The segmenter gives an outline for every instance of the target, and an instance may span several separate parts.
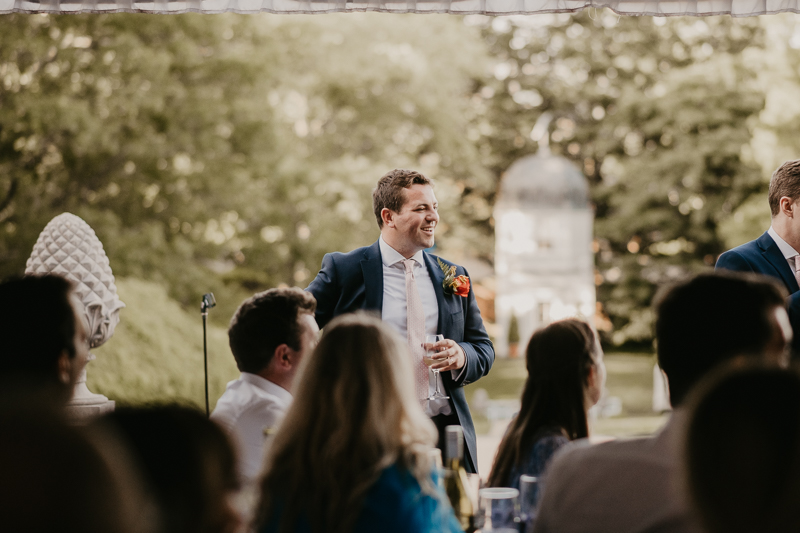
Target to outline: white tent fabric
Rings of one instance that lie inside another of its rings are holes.
[[[682,16],[700,16],[725,14],[738,17],[789,12],[800,12],[800,0],[404,0],[156,0],[0,0],[0,14],[15,12],[34,13],[94,13],[133,12],[167,14],[190,12],[211,13],[233,12],[240,13],[293,13],[316,14],[336,12],[373,11],[396,13],[436,13],[500,15],[575,12],[591,7],[609,8],[621,15]]]

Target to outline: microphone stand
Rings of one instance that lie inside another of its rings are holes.
[[[207,345],[207,324],[208,310],[216,305],[216,302],[213,293],[203,294],[201,306],[201,313],[203,325],[203,339],[204,361],[205,400],[205,404],[207,417],[210,416],[209,402],[208,383]]]

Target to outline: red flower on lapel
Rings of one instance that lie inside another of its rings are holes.
[[[444,274],[443,289],[445,294],[450,295],[454,294],[463,297],[467,297],[470,289],[470,279],[465,275],[456,276],[456,266],[448,266],[442,262],[438,257],[437,259],[438,265]]]

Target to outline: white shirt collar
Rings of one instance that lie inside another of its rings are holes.
[[[242,372],[241,375],[241,380],[267,392],[268,393],[277,397],[284,402],[289,403],[291,402],[293,398],[290,392],[278,385],[262,377],[252,373]]]
[[[385,242],[382,236],[379,239],[379,245],[381,253],[383,265],[389,267],[405,260],[406,258]],[[421,250],[414,254],[411,258],[421,265],[424,265],[423,251]]]
[[[798,255],[800,255],[796,250],[783,239],[779,236],[771,225],[767,233],[770,235],[777,245],[786,259],[789,259]]]

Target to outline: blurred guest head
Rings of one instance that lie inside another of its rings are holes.
[[[6,281],[0,284],[0,336],[3,346],[0,356],[0,376],[5,381],[20,381],[33,386],[40,385],[59,392],[63,399],[69,398],[74,384],[88,359],[88,337],[83,318],[82,305],[72,293],[72,284],[67,280],[57,275],[31,276]]]
[[[153,533],[155,521],[137,478],[120,443],[102,433],[68,425],[51,411],[28,404],[6,403],[6,397],[0,403],[0,530],[19,533]]]
[[[159,508],[163,533],[222,533],[236,531],[240,525],[239,515],[231,502],[238,488],[234,452],[224,432],[197,409],[178,405],[155,405],[136,408],[120,408],[105,417],[100,423],[117,432],[131,448],[134,461],[139,466],[145,481]]]
[[[720,271],[696,276],[669,288],[656,298],[656,337],[659,364],[667,375],[672,405],[678,406],[692,387],[713,368],[722,362],[741,355],[759,355],[785,364],[788,360],[787,347],[792,334],[784,304],[785,291],[770,278]]]
[[[526,354],[528,377],[523,391],[520,412],[512,422],[498,449],[489,483],[494,486],[508,486],[512,470],[521,468],[539,432],[544,428],[560,428],[570,440],[587,437],[588,431],[586,411],[600,399],[606,376],[602,350],[591,327],[584,322],[576,319],[568,319],[553,323],[535,332],[529,342]]]
[[[752,363],[722,370],[692,396],[686,453],[686,471],[692,503],[708,533],[740,533],[760,531],[800,532],[800,375],[793,371]]]
[[[315,344],[319,330],[314,317],[316,302],[311,294],[298,288],[277,288],[258,293],[242,303],[232,318],[229,329],[229,344],[240,371],[259,375],[289,391],[303,355],[311,350]]]
[[[268,455],[258,522],[264,524],[280,513],[284,526],[294,523],[305,508],[316,510],[309,518],[315,531],[341,532],[352,530],[365,494],[386,467],[396,464],[409,471],[423,487],[432,491],[428,452],[435,442],[437,434],[435,427],[422,410],[416,395],[409,356],[405,344],[378,319],[360,313],[339,316],[328,325],[317,347],[304,364],[294,400],[273,443]]]

